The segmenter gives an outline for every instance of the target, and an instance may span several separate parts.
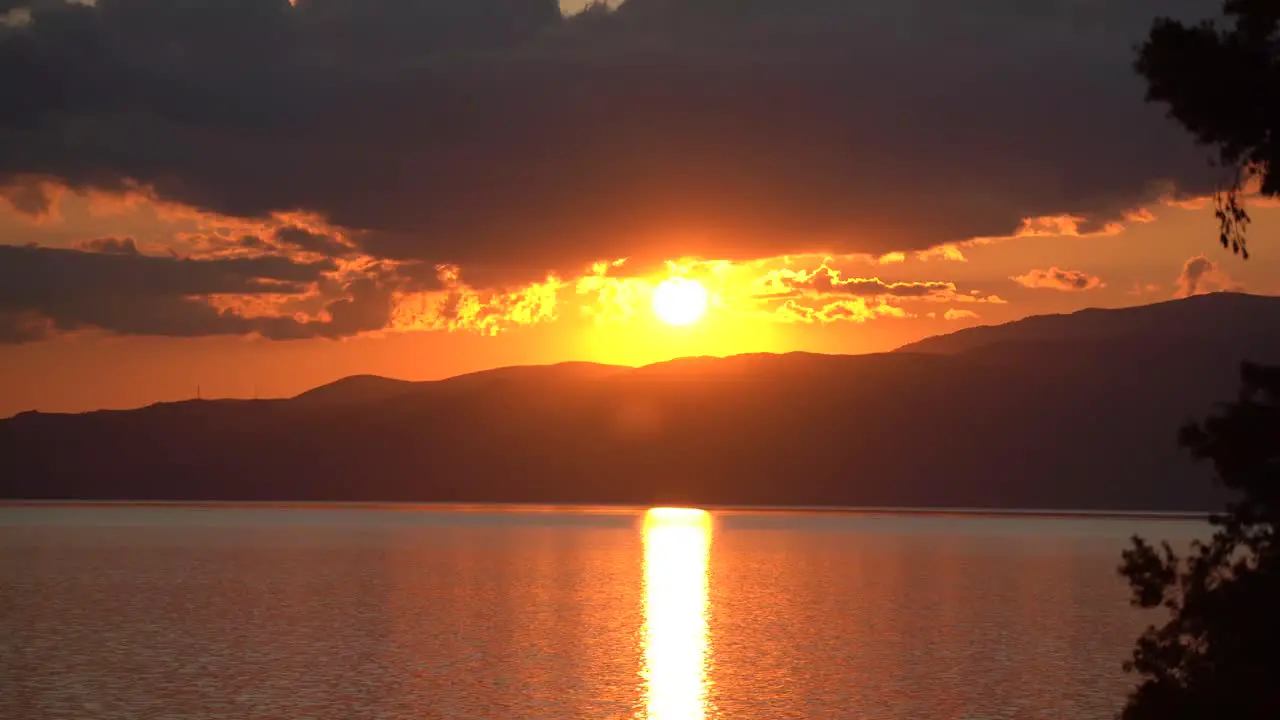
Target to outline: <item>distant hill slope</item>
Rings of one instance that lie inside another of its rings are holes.
[[[369,375],[349,376],[302,393],[291,399],[294,404],[314,408],[326,406],[377,403],[401,396],[425,393],[432,390],[474,388],[501,383],[514,382],[535,378],[539,381],[587,380],[631,369],[626,367],[584,362],[566,362],[547,366],[514,366],[474,372],[439,380],[414,382]]]
[[[0,422],[0,495],[29,498],[455,501],[480,502],[938,506],[1013,508],[1200,510],[1219,506],[1224,496],[1208,482],[1209,467],[1193,465],[1174,445],[1177,428],[1235,394],[1240,359],[1280,363],[1277,299],[1219,294],[1143,307],[1036,318],[927,340],[893,353],[858,356],[792,354],[683,359],[636,369],[579,363],[494,370],[436,382],[409,383],[373,377],[351,378],[284,401],[169,403],[136,410],[65,415],[26,413]]]
[[[317,406],[374,402],[410,392],[419,387],[418,383],[369,375],[359,375],[346,377],[332,383],[318,387],[295,396],[292,400],[299,405]]]
[[[550,365],[512,366],[480,371],[452,377],[438,382],[452,389],[464,388],[472,389],[506,383],[533,382],[561,382],[588,381],[610,376],[622,372],[632,371],[632,367],[585,362],[564,362]]]
[[[1005,343],[1022,345],[1046,341],[1058,342],[1167,341],[1183,340],[1228,343],[1248,342],[1253,337],[1280,334],[1280,297],[1221,292],[1141,306],[1116,309],[1085,309],[1068,314],[1035,316],[999,325],[974,327],[908,344],[896,351],[954,354]]]

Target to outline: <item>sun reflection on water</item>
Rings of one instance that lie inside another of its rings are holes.
[[[712,532],[712,518],[706,511],[682,508],[654,508],[646,512],[643,529],[644,561],[644,670],[647,720],[701,720],[706,717],[708,643],[708,561]]]

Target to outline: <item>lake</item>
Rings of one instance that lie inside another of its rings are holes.
[[[1134,610],[1115,568],[1130,533],[1184,543],[1208,532],[1200,521],[1126,518],[689,511],[399,508],[290,506],[12,505],[0,509],[0,717],[27,720],[182,718],[358,720],[363,718],[520,719],[874,718],[880,720],[985,718],[1110,719],[1133,681],[1120,670],[1138,631],[1161,617]]]

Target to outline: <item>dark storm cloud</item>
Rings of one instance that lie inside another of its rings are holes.
[[[331,262],[300,263],[281,257],[238,258],[194,260],[126,254],[107,254],[74,250],[0,245],[0,344],[41,339],[55,331],[95,328],[120,334],[183,336],[256,333],[276,339],[343,336],[385,327],[390,315],[390,293],[371,278],[351,282],[323,307],[329,313],[329,321],[298,319],[292,316],[248,317],[233,309],[218,309],[200,296],[225,295],[299,294],[307,292],[335,267]]]
[[[1188,192],[1207,189],[1200,152],[1142,96],[1142,87],[1129,68],[1131,49],[1155,14],[1201,15],[1216,9],[1214,0],[1048,1],[630,0],[613,14],[564,21],[552,0],[303,0],[297,9],[280,0],[98,0],[97,6],[37,10],[28,28],[1,30],[0,177],[47,176],[81,187],[152,186],[161,197],[240,217],[299,210],[320,213],[376,256],[463,265],[575,270],[591,260],[629,256],[637,261],[691,254],[737,259],[806,251],[879,253],[1013,231],[1026,216],[1072,213],[1100,223],[1153,196],[1152,181],[1172,179]]]
[[[302,292],[326,272],[334,269],[333,262],[298,263],[284,257],[270,256],[201,260],[122,254],[109,254],[62,249],[0,245],[0,310],[28,303],[50,301],[73,294],[101,297],[114,296],[150,297],[277,292]]]

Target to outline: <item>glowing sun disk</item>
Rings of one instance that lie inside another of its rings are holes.
[[[707,308],[707,292],[700,282],[684,278],[674,277],[661,282],[653,293],[653,311],[664,322],[671,325],[680,326],[691,324],[703,316]]]

